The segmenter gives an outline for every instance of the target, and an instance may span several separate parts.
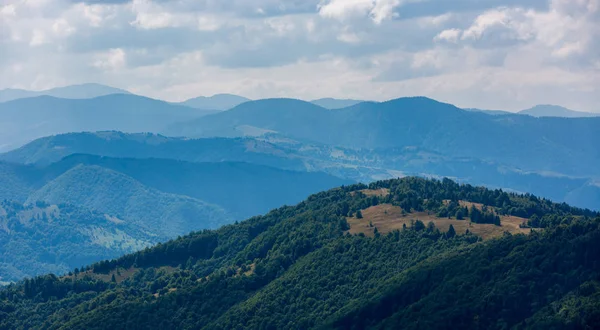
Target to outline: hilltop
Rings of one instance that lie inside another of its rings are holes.
[[[600,311],[593,303],[600,294],[598,255],[600,248],[600,214],[546,201],[531,195],[520,195],[442,181],[405,178],[364,185],[345,186],[313,195],[299,205],[280,208],[265,215],[215,230],[200,231],[137,253],[87,266],[64,278],[47,275],[9,286],[0,292],[0,310],[5,316],[0,327],[99,328],[284,328],[301,329],[324,328],[391,328],[401,324],[407,328],[446,328],[450,326],[465,328],[537,327],[541,326],[562,328],[570,324],[594,327]],[[368,220],[370,208],[388,205],[401,209],[415,221],[404,227],[386,232],[373,224],[372,235],[353,232],[352,218]],[[523,231],[490,236],[483,240],[471,231],[462,232],[450,226],[446,230],[420,220],[424,211],[441,221],[463,221],[475,229],[484,226],[508,227],[508,217],[520,217]],[[551,313],[557,306],[564,312]]]

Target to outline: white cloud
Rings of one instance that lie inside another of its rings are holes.
[[[33,47],[42,45],[49,42],[44,31],[37,29],[36,29],[32,31],[32,35],[30,40],[29,45]]]
[[[104,70],[116,70],[124,68],[126,64],[126,54],[124,50],[120,48],[111,49],[106,52],[95,55],[95,59],[92,65],[97,68]]]
[[[445,41],[455,43],[459,40],[462,33],[463,32],[459,29],[453,28],[454,29],[450,29],[444,30],[437,35],[434,39],[434,41]]]
[[[178,100],[203,94],[231,92],[253,97],[283,96],[313,98],[328,96],[375,99],[385,99],[407,95],[425,95],[466,106],[518,109],[537,103],[555,103],[583,110],[599,110],[600,98],[600,0],[547,0],[547,6],[514,5],[515,0],[461,1],[457,10],[446,0],[268,0],[194,1],[190,0],[76,3],[71,0],[23,1],[0,6],[0,87],[44,88],[93,81],[130,89],[150,96]],[[503,6],[491,9],[487,3]]]
[[[52,29],[55,35],[62,37],[66,37],[72,34],[76,31],[76,28],[70,25],[68,21],[63,18],[59,19],[57,19],[52,26]]]
[[[337,19],[340,20],[347,20],[351,18],[365,16],[370,16],[375,23],[379,24],[385,20],[395,16],[394,11],[401,4],[401,0],[323,0],[319,5],[319,14],[324,17]]]

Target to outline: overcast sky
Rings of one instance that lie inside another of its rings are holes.
[[[173,101],[218,93],[233,93],[252,98],[279,97],[315,98],[328,97],[381,100],[414,95],[424,95],[464,107],[517,110],[541,103],[558,104],[579,110],[600,112],[600,0],[204,0],[150,1],[0,0],[0,88],[44,89],[77,83],[96,82],[127,89],[135,93]]]

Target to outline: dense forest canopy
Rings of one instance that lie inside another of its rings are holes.
[[[391,328],[401,324],[407,328],[481,328],[490,329],[555,327],[598,327],[600,316],[596,298],[600,295],[600,218],[598,213],[551,202],[531,195],[522,195],[458,184],[450,180],[429,180],[410,177],[364,185],[345,186],[313,195],[296,206],[285,206],[264,215],[218,229],[196,232],[136,253],[76,269],[66,276],[45,275],[10,285],[0,291],[0,328],[81,328],[92,329],[203,328],[212,329],[235,328]],[[485,212],[499,216],[514,215],[528,220],[522,226],[534,227],[529,235],[506,233],[500,237],[483,240],[471,232],[443,231],[431,224],[414,225],[385,233],[374,230],[375,235],[351,234],[351,223],[373,206],[389,205],[403,209],[407,217],[428,212],[433,216],[454,212],[450,217],[446,214],[440,220],[469,222],[473,226],[504,226],[500,224],[478,224],[465,217],[459,221],[456,216],[464,202],[485,206]]]

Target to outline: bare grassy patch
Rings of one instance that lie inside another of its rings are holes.
[[[502,236],[506,231],[512,234],[522,233],[526,234],[530,233],[530,229],[520,228],[520,225],[527,219],[510,216],[500,216],[501,220],[502,226],[496,226],[492,224],[479,224],[473,223],[468,220],[460,220],[445,218],[438,218],[434,212],[416,212],[410,213],[404,212],[400,207],[389,204],[380,204],[361,211],[364,218],[358,219],[354,217],[346,218],[350,227],[349,233],[354,234],[362,233],[368,236],[374,236],[374,230],[376,227],[380,234],[386,234],[396,229],[402,230],[404,226],[410,227],[417,219],[425,223],[433,222],[438,229],[443,232],[447,232],[451,224],[458,235],[466,233],[467,229],[472,233],[485,239],[489,239]]]

